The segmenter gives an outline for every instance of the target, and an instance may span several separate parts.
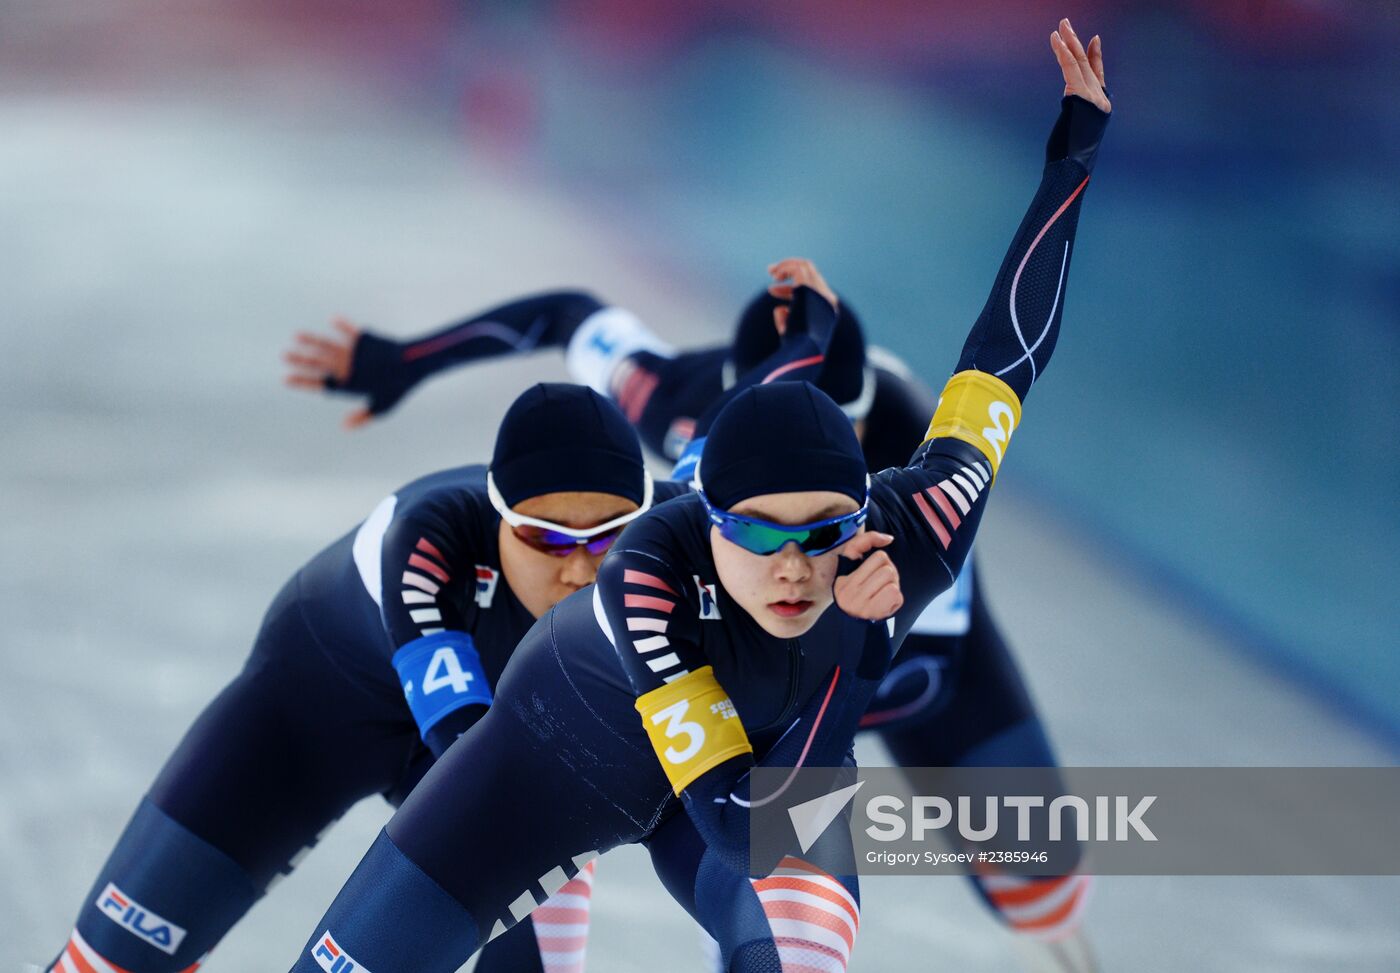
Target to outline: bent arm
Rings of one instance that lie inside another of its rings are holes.
[[[749,387],[780,380],[815,382],[822,369],[837,321],[837,311],[820,293],[806,285],[794,288],[786,329],[778,346],[768,357],[742,374],[697,420],[694,434],[670,474],[672,480],[687,481],[693,477],[709,427],[728,402]]]
[[[381,588],[377,596],[384,630],[393,651],[390,661],[421,736],[435,757],[440,757],[451,743],[480,719],[493,700],[488,678],[454,591],[459,587],[464,564],[469,572],[474,562],[457,532],[452,529],[450,513],[425,504],[394,519],[385,531],[379,552]]]

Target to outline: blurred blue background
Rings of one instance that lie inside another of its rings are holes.
[[[863,311],[875,341],[902,353],[926,377],[946,374],[1034,186],[1059,90],[1046,36],[1062,13],[1102,36],[1115,116],[1084,211],[1053,380],[1037,392],[1028,415],[1036,431],[1022,440],[1005,481],[1071,516],[1087,544],[1107,545],[1125,572],[1144,574],[1187,612],[1205,613],[1245,646],[1395,741],[1400,741],[1400,501],[1400,124],[1400,4],[1286,1],[1174,3],[633,3],[472,4],[423,78],[424,91],[456,99],[468,151],[499,153],[504,166],[557,180],[686,276],[741,301],[760,284],[765,263],[789,254],[809,255]]]

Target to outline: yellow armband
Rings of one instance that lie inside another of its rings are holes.
[[[951,437],[969,443],[981,451],[990,462],[995,477],[1010,439],[1021,420],[1021,403],[1013,390],[1004,382],[988,373],[968,369],[952,376],[945,386],[925,438]]]
[[[712,666],[705,666],[639,697],[635,704],[653,747],[677,796],[694,780],[727,759],[753,751],[741,721],[728,695],[715,679]]]

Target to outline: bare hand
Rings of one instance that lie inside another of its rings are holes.
[[[350,377],[355,348],[360,338],[361,330],[343,317],[334,317],[331,322],[339,337],[300,332],[295,336],[296,344],[283,354],[283,360],[294,369],[285,376],[285,384],[291,387],[325,392],[329,382],[343,385]],[[372,415],[367,407],[352,411],[344,418],[345,428],[355,428],[368,422]]]
[[[1106,113],[1112,110],[1104,89],[1106,85],[1103,64],[1101,38],[1096,34],[1089,43],[1087,51],[1067,19],[1062,19],[1057,30],[1050,35],[1050,45],[1063,73],[1065,85],[1064,96],[1076,95],[1090,102]]]
[[[837,297],[812,262],[802,258],[787,258],[770,265],[767,269],[774,282],[768,287],[768,293],[779,300],[790,301],[794,290],[798,286],[806,286],[816,291],[835,309],[839,306]],[[787,318],[790,309],[786,304],[774,308],[774,323],[779,335],[785,335]]]
[[[846,615],[870,621],[879,621],[894,615],[903,605],[898,570],[886,552],[875,549],[885,547],[894,540],[893,535],[865,530],[845,544],[839,552],[842,557],[863,561],[852,573],[837,578],[833,588],[836,604]]]

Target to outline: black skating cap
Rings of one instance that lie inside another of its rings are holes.
[[[498,431],[490,469],[497,488],[508,506],[541,494],[570,491],[599,492],[621,496],[640,504],[644,500],[645,480],[641,448],[636,432],[613,403],[587,387],[561,383],[540,383],[527,390],[512,403]]]
[[[761,494],[826,490],[842,493],[863,504],[866,496],[867,471],[863,455],[850,421],[832,399],[809,383],[781,381],[752,387],[737,395],[716,417],[704,445],[698,474],[707,497],[717,508],[726,509],[746,499]]]

